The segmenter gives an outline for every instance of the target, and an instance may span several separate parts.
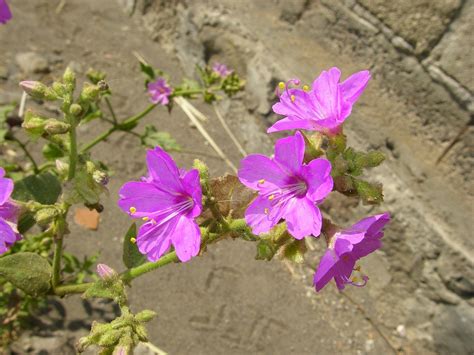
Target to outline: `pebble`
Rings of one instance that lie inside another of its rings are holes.
[[[403,338],[406,337],[406,329],[404,325],[402,324],[401,324],[397,326],[396,330],[398,335]]]
[[[46,58],[34,52],[24,52],[17,54],[15,58],[16,62],[22,71],[27,74],[38,73],[48,73],[50,70],[48,62]]]

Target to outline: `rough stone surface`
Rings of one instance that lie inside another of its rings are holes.
[[[404,0],[400,1],[382,0],[359,0],[360,3],[403,38],[404,38],[414,47],[417,54],[426,54],[445,32],[446,25],[448,25],[462,4],[462,0],[420,0],[416,1]]]
[[[19,53],[15,58],[18,65],[24,74],[28,74],[41,73],[45,73],[49,72],[49,65],[47,59],[40,55],[34,52],[25,52],[23,53]]]

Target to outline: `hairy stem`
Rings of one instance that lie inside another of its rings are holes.
[[[53,263],[52,282],[52,286],[54,290],[59,283],[60,281],[61,261],[62,255],[63,239],[61,235],[56,241],[54,252]]]
[[[78,155],[77,148],[76,124],[73,122],[71,126],[69,134],[70,138],[70,148],[69,163],[68,180],[70,181],[74,178],[76,170],[77,156]]]
[[[33,167],[35,175],[36,174],[38,174],[40,170],[39,169],[37,164],[35,160],[28,150],[25,144],[16,137],[12,135],[11,137],[10,137],[12,141],[16,142],[24,153],[25,155],[31,163]]]
[[[114,124],[117,124],[118,122],[117,118],[114,111],[110,101],[107,97],[105,97],[105,101],[108,108],[111,114]]]

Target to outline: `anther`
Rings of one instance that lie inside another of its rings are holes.
[[[260,179],[259,181],[258,179],[258,184],[264,184],[265,183],[265,179]]]
[[[303,90],[306,92],[310,90],[308,89],[310,89],[308,85],[304,85],[303,88]]]
[[[137,211],[135,207],[130,207],[129,210],[132,215],[136,213],[136,211]]]
[[[148,221],[149,219],[149,217],[146,217],[146,216],[141,219],[144,221]]]
[[[136,242],[136,238],[132,237],[131,239],[130,237],[130,242],[133,244],[137,243]]]
[[[295,98],[296,100],[295,95],[291,95],[290,98],[292,102],[295,102]]]
[[[264,212],[267,216],[269,214],[269,210],[270,209],[266,208],[265,207]]]
[[[285,89],[285,83],[283,82],[279,82],[278,86],[281,90]]]
[[[274,199],[275,198],[275,194],[274,196],[273,194],[268,197],[268,198],[270,201]]]

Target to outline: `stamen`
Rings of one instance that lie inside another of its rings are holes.
[[[278,87],[282,90],[286,89],[285,88],[285,83],[283,82],[279,82]]]
[[[274,193],[273,195],[272,193],[268,198],[270,201],[274,199],[275,197]]]
[[[148,221],[149,219],[149,217],[146,217],[146,216],[141,219],[144,221]]]
[[[130,237],[130,242],[133,244],[137,243],[136,242],[136,238],[132,237],[131,239]]]
[[[265,207],[264,212],[267,216],[269,214],[269,210],[270,209],[266,208]]]
[[[258,179],[258,184],[264,184],[265,183],[265,179],[260,179],[259,181]]]
[[[304,91],[307,92],[310,90],[309,86],[308,85],[304,85],[303,88]]]
[[[295,98],[296,100],[295,95],[291,95],[290,98],[292,102],[295,102]]]
[[[129,210],[131,215],[135,214],[137,210],[136,209],[136,208],[132,206],[132,207],[129,208]]]

